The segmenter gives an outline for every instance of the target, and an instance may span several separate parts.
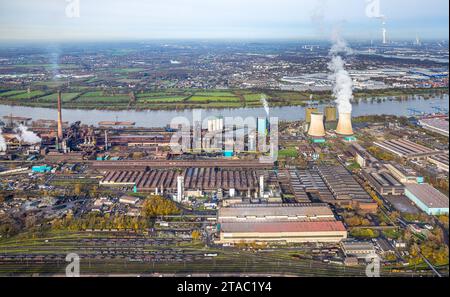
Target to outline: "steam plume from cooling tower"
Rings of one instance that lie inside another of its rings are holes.
[[[263,105],[264,108],[267,115],[268,116],[269,116],[270,110],[269,104],[268,103],[267,98],[265,94],[261,94],[261,96],[260,100]]]
[[[20,125],[17,129],[18,134],[17,135],[18,140],[21,142],[32,144],[40,143],[41,142],[41,138],[37,136],[34,132],[28,130],[28,127],[24,126],[25,125]]]
[[[2,130],[0,127],[0,152],[6,151],[7,148],[6,141],[2,134]]]
[[[334,81],[333,94],[340,114],[343,113],[352,113],[352,106],[351,102],[353,99],[353,82],[349,74],[345,68],[345,62],[341,55],[344,54],[352,54],[352,50],[348,46],[346,42],[340,35],[336,30],[332,37],[333,45],[330,51],[331,62],[328,65],[329,70],[333,73],[328,77]]]

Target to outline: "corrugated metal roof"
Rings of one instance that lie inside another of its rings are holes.
[[[347,231],[341,221],[331,221],[329,222],[261,222],[253,222],[251,223],[247,222],[243,223],[231,222],[222,223],[221,228],[222,232],[235,233],[245,233],[249,232],[264,233],[273,233],[280,232],[284,233],[289,232],[324,232],[343,231]]]
[[[429,184],[406,184],[406,189],[430,208],[449,208],[449,198]]]
[[[257,207],[245,206],[222,208],[219,211],[219,218],[228,217],[277,217],[281,216],[288,217],[293,217],[304,216],[308,217],[325,216],[335,216],[331,210],[328,206],[322,205],[316,206],[312,204],[307,204],[304,206],[260,206]]]

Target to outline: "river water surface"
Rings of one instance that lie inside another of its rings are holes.
[[[162,127],[168,125],[176,117],[185,117],[192,121],[193,115],[193,110],[164,110],[156,111],[152,110],[146,111],[125,110],[121,111],[93,110],[63,109],[63,120],[71,123],[78,121],[90,125],[96,125],[101,121],[128,121],[135,122],[138,127]],[[372,115],[379,115],[384,114],[388,115],[407,116],[411,115],[412,109],[427,113],[432,113],[436,111],[435,107],[448,109],[449,101],[449,97],[447,94],[426,98],[419,96],[408,96],[401,100],[396,97],[386,97],[373,99],[361,100],[353,105],[353,116]],[[53,120],[57,119],[57,109],[16,106],[0,105],[0,116],[4,121],[3,117],[11,114],[15,116],[28,117],[34,120],[40,119]],[[219,109],[205,109],[201,110],[201,115],[203,119],[211,116],[236,117],[262,117],[266,115],[264,108],[255,108]],[[278,117],[280,121],[293,121],[305,119],[305,108],[300,106],[292,106],[288,107],[275,107],[270,109],[270,117]],[[319,105],[319,110],[324,106]]]

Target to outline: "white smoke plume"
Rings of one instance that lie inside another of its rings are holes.
[[[41,142],[41,138],[37,136],[34,132],[28,130],[28,127],[24,126],[25,125],[20,125],[17,129],[18,134],[16,135],[18,140],[21,142],[32,144],[40,143]]]
[[[7,147],[5,138],[4,138],[2,133],[2,129],[0,127],[0,152],[6,151]]]
[[[265,94],[261,94],[261,98],[260,100],[264,108],[267,115],[268,117],[270,112],[269,102],[268,104],[267,98]]]
[[[334,28],[332,33],[331,40],[333,44],[330,50],[330,55],[334,56],[342,54],[349,55],[353,54],[353,50],[349,47],[346,41],[342,38],[341,34],[340,29],[336,28]]]
[[[328,77],[334,81],[333,94],[336,100],[335,101],[338,107],[339,113],[352,113],[352,106],[351,102],[353,99],[353,81],[347,70],[345,68],[345,62],[341,55],[344,54],[348,55],[352,54],[352,50],[347,44],[345,40],[341,37],[338,31],[335,31],[332,38],[333,44],[330,50],[330,54],[331,60],[328,66],[329,70],[333,73]]]

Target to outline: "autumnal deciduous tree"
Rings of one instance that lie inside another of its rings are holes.
[[[152,196],[146,199],[143,204],[142,211],[142,216],[149,218],[164,215],[170,215],[179,214],[180,210],[174,202],[170,200],[164,198],[160,196]]]
[[[193,240],[195,241],[200,240],[201,236],[201,234],[198,230],[194,230],[191,235]]]

